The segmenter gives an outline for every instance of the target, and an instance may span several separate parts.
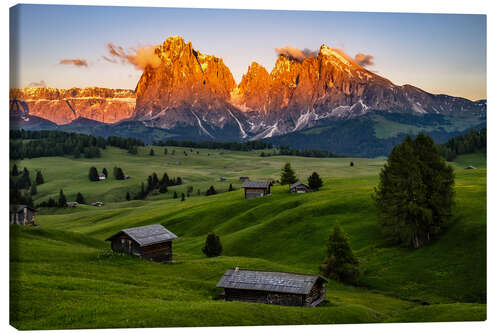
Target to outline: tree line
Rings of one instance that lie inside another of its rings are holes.
[[[19,130],[10,130],[10,158],[14,160],[29,158],[71,155],[75,158],[93,158],[100,157],[101,153],[101,149],[106,149],[107,145],[129,150],[133,147],[144,146],[144,144],[141,140],[130,138],[123,138],[112,136],[105,139],[102,136],[96,137],[87,134],[73,133],[51,130],[33,131],[21,129]]]
[[[153,145],[160,146],[166,146],[185,147],[194,148],[217,149],[223,149],[237,151],[248,151],[266,149],[272,149],[273,147],[272,143],[258,140],[254,141],[238,142],[227,142],[205,141],[195,142],[197,141],[188,141],[165,140],[163,141],[157,141],[153,143]]]
[[[452,138],[445,143],[440,145],[439,148],[442,156],[448,161],[453,161],[458,155],[462,154],[473,153],[485,150],[487,141],[486,134],[486,127],[478,131],[474,129],[463,135],[457,136]]]
[[[280,146],[278,150],[270,153],[261,152],[260,157],[277,156],[277,155],[292,156],[312,157],[321,158],[326,158],[343,157],[341,156],[330,152],[326,150],[304,149],[303,150],[286,146]]]

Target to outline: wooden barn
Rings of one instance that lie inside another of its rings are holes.
[[[290,192],[295,193],[303,193],[312,192],[311,187],[310,189],[309,185],[305,184],[300,181],[297,181],[297,182],[291,185],[290,186]]]
[[[244,182],[250,180],[249,177],[243,176],[239,178],[240,180],[240,181]]]
[[[26,205],[10,205],[9,209],[10,213],[10,224],[27,225],[35,225],[35,215],[36,209],[33,208]]]
[[[139,256],[144,259],[157,262],[170,261],[172,260],[172,240],[179,238],[160,224],[124,229],[105,240],[107,241],[111,241],[111,249],[116,252],[124,252]]]
[[[228,269],[217,285],[217,287],[224,288],[224,299],[227,301],[234,301],[255,302],[269,304],[295,306],[314,307],[323,301],[325,297],[326,291],[325,285],[327,280],[318,275],[314,275],[269,271],[257,271],[236,269]]]
[[[242,187],[244,188],[244,195],[245,199],[249,199],[270,195],[271,191],[271,186],[272,186],[271,182],[267,181],[245,181],[245,182]]]

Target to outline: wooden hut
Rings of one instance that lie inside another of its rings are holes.
[[[172,241],[178,237],[160,224],[124,229],[105,240],[107,241],[111,241],[111,249],[116,252],[124,252],[139,256],[144,259],[157,262],[171,261],[172,257]]]
[[[312,192],[311,187],[310,189],[309,185],[305,184],[300,181],[297,181],[297,182],[291,185],[290,186],[290,192],[295,193],[303,193]]]
[[[255,302],[269,304],[296,306],[314,307],[323,301],[325,297],[326,291],[325,285],[327,280],[318,275],[313,275],[293,273],[269,271],[257,271],[236,269],[228,269],[217,285],[217,287],[224,288],[224,299],[227,301],[234,301]]]
[[[26,205],[10,205],[10,224],[27,225],[35,225],[35,213],[37,210],[33,208]]]
[[[244,182],[250,180],[249,177],[243,176],[239,178],[240,180],[240,181]]]
[[[267,181],[245,181],[245,182],[242,187],[244,188],[244,195],[245,199],[249,199],[270,195],[271,191],[270,189],[272,185],[271,182]]]

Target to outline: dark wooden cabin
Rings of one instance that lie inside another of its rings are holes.
[[[27,225],[35,225],[35,215],[36,209],[33,208],[26,205],[10,205],[9,209],[10,213],[10,224]]]
[[[244,195],[245,199],[249,199],[270,195],[271,191],[270,189],[272,185],[271,182],[267,181],[245,181],[242,187],[244,188]]]
[[[126,229],[124,229],[105,240],[107,241],[111,241],[111,250],[118,252],[124,252],[139,256],[144,259],[157,262],[170,261],[172,260],[172,241],[178,237],[160,224],[153,225]]]
[[[217,287],[224,288],[224,299],[227,301],[234,301],[255,302],[269,304],[295,306],[314,307],[324,300],[326,293],[325,285],[327,280],[318,275],[314,275],[269,271],[257,271],[236,269],[228,269],[217,285]]]
[[[303,193],[312,192],[311,187],[310,189],[309,185],[305,184],[300,181],[297,181],[297,182],[291,185],[290,186],[290,192],[295,193]]]

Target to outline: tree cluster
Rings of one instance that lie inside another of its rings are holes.
[[[170,178],[165,172],[160,180],[157,175],[154,171],[153,174],[147,177],[147,183],[146,187],[142,182],[140,192],[135,195],[135,200],[140,200],[144,199],[152,192],[156,190],[161,193],[165,193],[168,192],[168,187],[171,186],[181,185],[182,181],[181,177],[176,177]]]
[[[400,144],[395,146],[388,158],[387,162],[381,171],[379,184],[375,189],[374,199],[379,214],[379,223],[384,231],[388,233],[395,241],[405,244],[414,248],[419,248],[428,243],[439,234],[444,224],[450,220],[454,201],[454,169],[442,159],[438,149],[431,138],[423,134],[419,134],[414,140],[409,136]]]
[[[462,154],[473,153],[486,150],[487,139],[486,136],[486,128],[484,128],[479,131],[475,130],[474,129],[463,135],[455,137],[449,140],[445,143],[439,146],[440,151],[442,156],[448,161],[453,161],[457,156]]]
[[[318,173],[314,172],[308,178],[308,183],[309,187],[313,190],[318,190],[323,184],[323,182]]]
[[[160,141],[154,142],[154,145],[159,146],[164,146],[187,147],[193,148],[216,149],[223,149],[235,151],[248,151],[266,149],[272,149],[273,147],[272,143],[258,140],[254,141],[238,142],[227,142],[205,141],[201,142],[189,141],[163,140],[165,141]]]

